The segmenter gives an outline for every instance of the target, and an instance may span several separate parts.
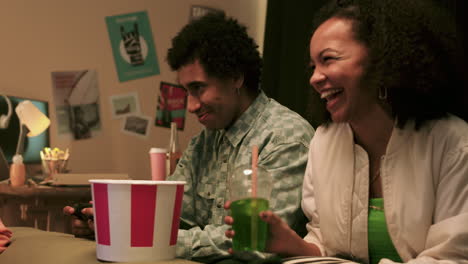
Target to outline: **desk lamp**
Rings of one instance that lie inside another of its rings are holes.
[[[28,100],[20,102],[15,109],[15,110],[20,122],[20,132],[15,155],[13,157],[13,163],[10,170],[10,180],[12,185],[19,186],[24,185],[25,175],[25,169],[22,156],[25,136],[32,137],[39,135],[48,128],[50,124],[50,120],[36,107]],[[1,116],[7,118],[6,124],[2,123],[1,125],[5,125],[5,129],[8,125],[8,120],[11,115],[10,107],[9,112],[7,116]],[[7,100],[7,104],[11,107],[11,101],[5,96],[3,97]],[[6,120],[0,120],[1,122]]]
[[[15,155],[21,155],[23,151],[24,140],[27,132],[27,137],[33,137],[38,135],[45,131],[50,125],[50,121],[38,108],[33,105],[31,101],[25,100],[18,104],[15,110],[20,122],[20,133],[17,147]]]

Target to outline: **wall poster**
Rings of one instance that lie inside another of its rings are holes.
[[[122,82],[159,74],[160,72],[155,46],[147,11],[138,12],[106,17],[106,22],[113,53],[115,63],[118,75],[119,81]]]
[[[185,123],[185,116],[187,101],[187,92],[182,86],[165,82],[160,82],[160,95],[158,98],[158,103],[156,113],[155,126],[170,127],[170,122],[176,122],[178,130],[183,130]]]
[[[101,125],[99,105],[99,93],[97,75],[96,70],[82,70],[80,71],[72,71],[52,72],[53,93],[57,122],[58,134],[65,136],[72,135],[74,139],[78,140],[90,138],[101,131]]]

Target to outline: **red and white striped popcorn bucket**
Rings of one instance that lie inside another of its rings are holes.
[[[91,184],[94,212],[94,220],[96,239],[96,247],[97,259],[105,261],[125,262],[138,261],[150,261],[174,259],[184,188],[185,181],[154,181],[132,180],[96,180],[88,180]]]

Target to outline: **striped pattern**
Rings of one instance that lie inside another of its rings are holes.
[[[184,185],[174,185],[112,184],[103,183],[92,183],[95,214],[96,237],[98,258],[102,260],[113,261],[139,261],[163,259],[170,259],[175,257],[175,244],[176,246]],[[160,256],[168,256],[163,258]]]

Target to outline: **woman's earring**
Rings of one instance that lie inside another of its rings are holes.
[[[383,101],[387,99],[387,88],[385,87],[382,88],[381,86],[378,90],[378,97],[381,101],[382,99]]]

